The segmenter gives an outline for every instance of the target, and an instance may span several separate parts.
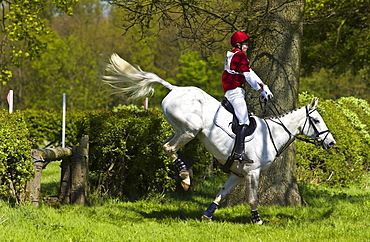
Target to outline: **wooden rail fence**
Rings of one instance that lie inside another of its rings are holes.
[[[80,139],[79,146],[74,146],[71,148],[31,149],[31,154],[34,161],[35,178],[28,183],[26,188],[29,198],[35,206],[39,206],[42,170],[50,161],[62,160],[61,165],[61,171],[60,190],[59,197],[55,200],[65,203],[79,204],[84,205],[86,202],[86,198],[88,190],[88,167],[89,137],[86,135]]]

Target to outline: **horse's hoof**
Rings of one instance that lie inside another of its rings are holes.
[[[184,179],[181,183],[181,185],[185,191],[189,191],[188,190],[190,186],[190,184],[186,184],[188,183],[184,182]]]
[[[188,190],[190,186],[190,178],[191,172],[187,171],[188,170],[185,170],[181,171],[179,175],[183,180],[181,181],[181,185],[185,191],[189,191]]]
[[[208,221],[206,222],[212,221],[212,218],[209,217],[205,215],[202,215],[201,219],[203,220],[201,221]]]
[[[269,223],[268,221],[263,221],[259,220],[261,221],[254,222],[254,224],[261,225],[263,225]]]

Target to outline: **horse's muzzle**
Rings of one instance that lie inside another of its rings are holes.
[[[336,143],[334,140],[330,142],[322,142],[322,147],[327,150],[329,150],[333,148]]]

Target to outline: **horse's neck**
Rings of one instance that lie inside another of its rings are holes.
[[[282,124],[292,135],[296,135],[300,134],[304,125],[304,123],[306,119],[306,112],[305,107],[301,107],[301,108],[295,110],[291,112],[284,115],[280,118],[279,119],[282,123]]]
[[[304,107],[299,109],[298,109],[279,117],[270,118],[269,124],[277,146],[279,146],[278,149],[284,147],[289,144],[294,140],[296,136],[300,134],[303,128],[306,117],[306,112]]]

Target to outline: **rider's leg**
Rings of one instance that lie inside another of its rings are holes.
[[[253,163],[253,160],[251,160],[247,157],[246,157],[244,153],[245,143],[245,139],[246,133],[248,130],[249,126],[245,124],[243,125],[238,125],[236,135],[234,147],[233,159],[235,160],[244,161],[251,163]]]
[[[249,162],[254,162],[247,158],[244,154],[244,145],[245,145],[244,141],[246,133],[248,129],[249,122],[248,111],[246,103],[244,97],[245,92],[243,88],[239,87],[234,89],[230,90],[225,93],[225,97],[227,98],[234,108],[235,114],[238,119],[239,123],[236,134],[235,142],[233,151],[234,151],[232,155],[234,160],[239,160]]]

